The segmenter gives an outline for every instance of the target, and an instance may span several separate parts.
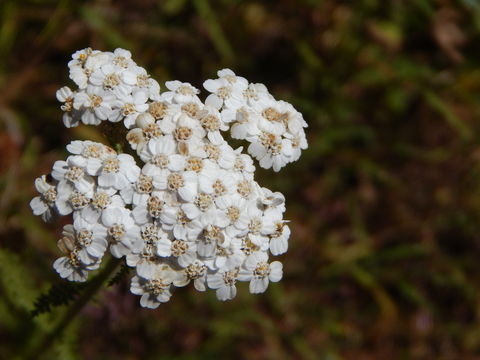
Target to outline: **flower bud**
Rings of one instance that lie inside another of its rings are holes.
[[[149,113],[142,113],[136,117],[136,126],[143,129],[144,128],[149,125],[154,123],[155,121],[154,117]]]

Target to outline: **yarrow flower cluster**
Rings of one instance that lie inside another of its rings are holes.
[[[124,258],[128,266],[136,268],[131,283],[131,293],[141,296],[142,307],[154,308],[169,300],[175,287],[183,287],[191,282],[198,291],[214,289],[219,300],[230,300],[236,296],[236,281],[248,281],[250,293],[263,293],[270,283],[282,279],[282,264],[278,261],[269,262],[269,254],[276,256],[287,252],[290,231],[283,214],[285,210],[285,197],[262,187],[254,179],[255,167],[251,156],[258,160],[261,167],[279,170],[288,163],[296,161],[307,146],[304,130],[306,124],[301,114],[288,103],[275,100],[263,84],[251,84],[228,69],[219,70],[217,79],[206,80],[203,85],[210,94],[203,103],[198,96],[199,90],[190,84],[177,81],[166,82],[167,91],[160,93],[160,85],[134,62],[129,51],[117,48],[113,53],[86,49],[76,52],[69,63],[70,77],[76,85],[75,91],[65,86],[56,92],[60,102],[65,126],[74,127],[80,123],[98,125],[105,121],[120,122],[128,129],[125,141],[129,150],[121,154],[106,145],[90,141],[73,141],[66,147],[70,154],[65,161],[55,161],[51,174],[39,177],[34,183],[39,194],[30,203],[33,212],[47,222],[57,215],[71,215],[74,223],[65,226],[58,246],[63,255],[52,265],[61,277],[73,281],[85,281],[90,271],[98,269],[107,253],[117,258]],[[228,144],[221,133],[229,130],[233,138],[249,141],[248,155]]]

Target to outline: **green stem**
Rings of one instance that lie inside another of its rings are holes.
[[[52,330],[44,334],[44,336],[39,340],[37,345],[32,348],[32,350],[27,353],[23,359],[39,359],[61,335],[64,330],[70,325],[82,309],[98,291],[115,270],[122,260],[111,257],[105,266],[96,277],[91,280],[81,295],[65,313]]]
[[[222,57],[224,62],[228,63],[232,62],[234,56],[234,52],[219,22],[217,17],[208,0],[194,0],[193,3],[200,17],[201,17],[213,43],[213,44],[217,51]]]

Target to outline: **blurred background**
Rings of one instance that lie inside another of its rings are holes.
[[[138,297],[129,294],[127,278],[99,292],[48,350],[46,359],[480,359],[480,62],[480,3],[475,0],[366,0],[348,1],[152,0],[96,1],[0,0],[0,359],[15,358],[58,320],[67,307],[63,306],[31,319],[30,313],[36,298],[60,281],[51,264],[60,255],[55,245],[63,223],[45,224],[32,215],[28,203],[35,194],[33,179],[50,171],[54,161],[66,157],[65,145],[73,139],[102,140],[95,127],[63,128],[55,91],[69,82],[67,64],[73,51],[87,47],[107,51],[120,47],[131,50],[135,61],[161,83],[175,79],[187,81],[200,88],[204,80],[215,76],[218,69],[229,67],[252,82],[264,82],[277,99],[289,100],[307,119],[309,148],[298,162],[288,166],[280,174],[258,171],[258,183],[285,194],[292,233],[289,252],[279,258],[284,264],[284,281],[271,285],[265,294],[253,297],[243,285],[234,301],[220,303],[213,292],[199,293],[190,287],[178,290],[170,302],[153,311],[140,309]]]

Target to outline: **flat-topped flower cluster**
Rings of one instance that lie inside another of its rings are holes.
[[[85,281],[90,271],[98,269],[106,253],[124,260],[137,271],[131,282],[131,292],[141,296],[141,306],[153,308],[170,299],[173,287],[182,287],[192,282],[197,290],[215,289],[219,300],[228,300],[236,296],[236,281],[249,281],[250,293],[263,293],[271,282],[279,281],[282,276],[282,264],[277,261],[269,262],[269,255],[279,255],[287,252],[290,230],[283,217],[285,206],[284,196],[260,186],[254,179],[255,167],[251,156],[231,147],[221,134],[230,129],[232,137],[249,141],[248,152],[259,161],[260,166],[277,171],[288,163],[297,160],[307,145],[304,130],[306,124],[301,114],[288,103],[275,100],[263,84],[252,84],[227,68],[218,72],[218,79],[205,80],[204,87],[210,94],[203,103],[198,97],[199,91],[188,83],[170,81],[165,84],[168,90],[160,94],[160,85],[131,59],[130,52],[117,48],[113,53],[85,49],[76,52],[69,63],[70,77],[78,87],[74,90],[64,87],[57,91],[57,97],[62,104],[64,126],[73,127],[79,124],[100,125],[102,121],[121,122],[128,130],[125,141],[129,150],[122,154],[103,144],[90,141],[73,141],[66,147],[70,154],[65,161],[56,161],[50,175],[37,178],[35,184],[40,195],[31,200],[32,211],[47,221],[58,215],[71,215],[74,223],[65,226],[58,246],[64,255],[55,261],[54,267],[61,277],[73,281]]]

